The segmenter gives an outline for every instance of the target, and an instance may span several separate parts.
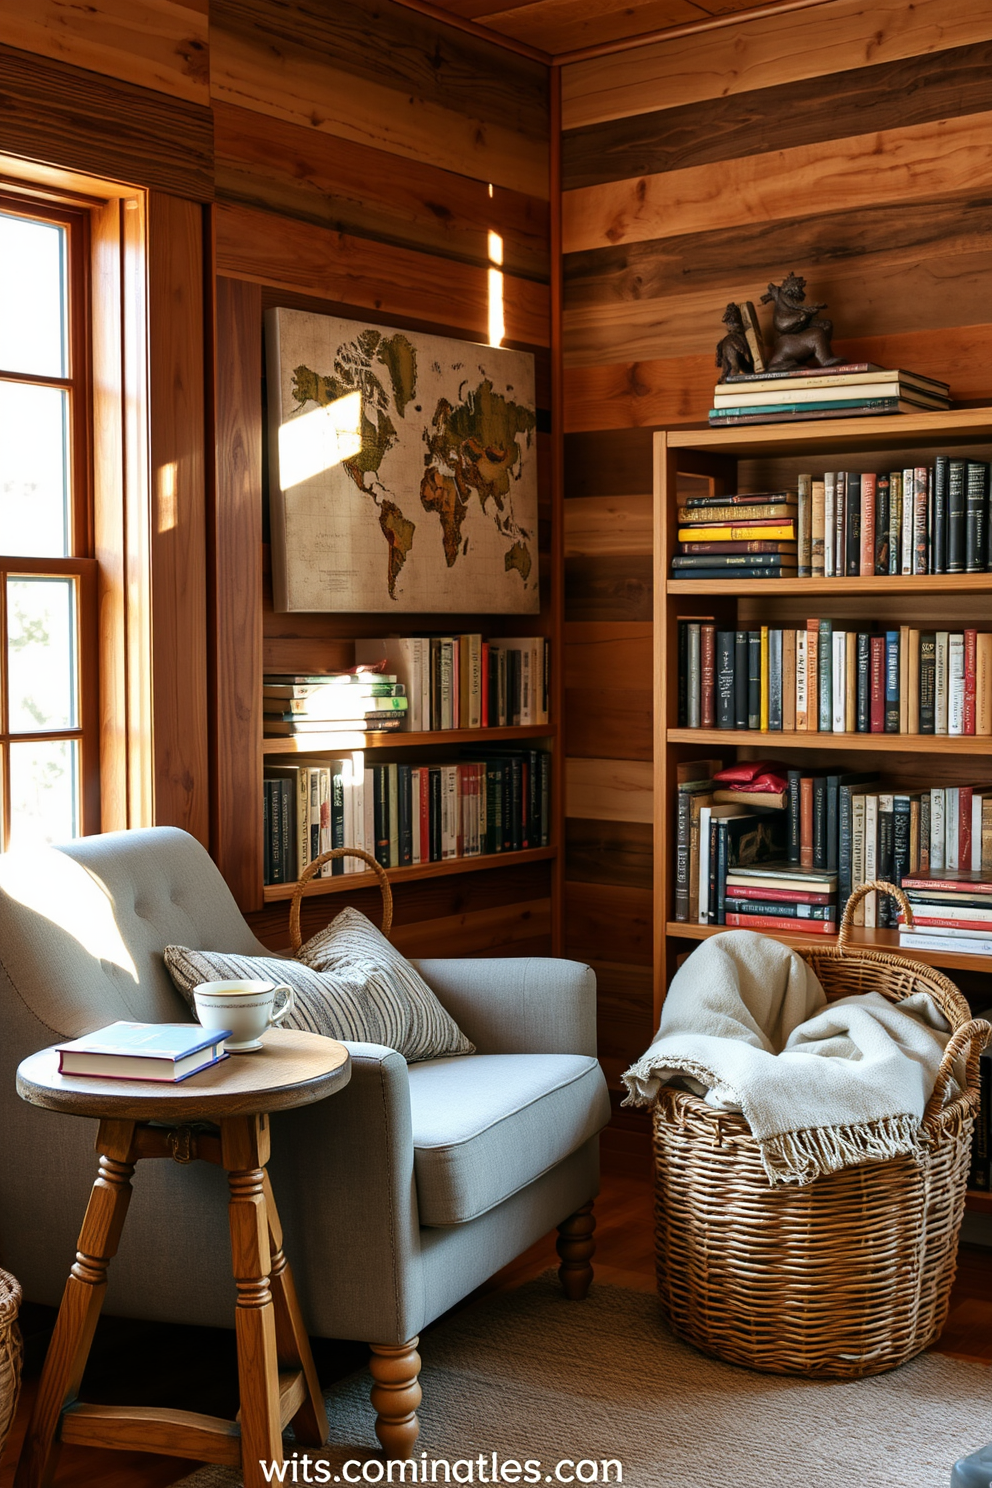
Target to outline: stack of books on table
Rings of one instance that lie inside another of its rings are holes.
[[[729,578],[738,579],[792,577],[797,574],[798,556],[797,525],[798,505],[795,491],[691,497],[678,510],[677,545],[671,568],[672,579]]]
[[[886,369],[870,363],[857,363],[824,368],[736,374],[716,385],[709,420],[712,426],[800,421],[810,419],[882,415],[947,409],[950,405],[949,385],[918,373]]]
[[[356,661],[369,667],[379,666],[395,675],[404,688],[409,703],[406,727],[415,732],[506,726],[547,724],[549,716],[550,642],[546,637],[517,637],[489,639],[474,633],[449,636],[386,637],[358,639],[355,644]]]
[[[198,1024],[153,1024],[119,1021],[79,1038],[56,1046],[59,1057],[59,1072],[64,1075],[176,1083],[228,1057],[223,1041],[230,1037],[230,1031],[206,1030]]]
[[[899,913],[899,939],[901,947],[987,956],[992,956],[992,867],[981,869],[941,870],[939,876],[903,876],[902,886],[913,908],[914,928],[907,926],[903,913]]]
[[[321,674],[266,674],[263,679],[263,731],[266,737],[289,737],[318,733],[340,734],[393,731],[404,727],[409,704],[404,687],[395,673],[358,670],[352,672]]]

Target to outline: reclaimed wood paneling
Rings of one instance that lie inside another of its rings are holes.
[[[218,197],[315,223],[338,231],[488,266],[490,230],[502,237],[505,271],[545,281],[550,277],[548,201],[498,187],[490,194],[486,183],[255,112],[216,101],[214,107],[216,186]]]
[[[566,816],[603,821],[651,823],[653,817],[653,773],[651,765],[645,762],[610,759],[583,759],[571,758],[566,761]]]
[[[603,756],[620,759],[651,760],[653,753],[652,728],[652,692],[648,689],[623,689],[606,687],[594,693],[585,688],[566,689],[564,702],[565,730],[569,755],[581,757]]]
[[[616,434],[609,425],[598,425],[605,432],[593,432],[565,439],[565,494],[567,499],[607,495],[618,496],[630,493],[648,494],[652,492],[653,473],[652,432],[646,429],[621,428],[618,422]]]
[[[652,648],[652,627],[650,623],[577,623],[566,624],[564,631],[564,678],[566,688],[599,689],[609,686],[634,690],[645,687],[650,691],[653,661]]]
[[[568,817],[566,824],[565,879],[574,882],[607,883],[641,889],[651,889],[653,880],[652,827],[650,823],[609,821]]]
[[[149,199],[148,314],[149,318],[150,458],[152,488],[151,581],[153,672],[154,807],[156,824],[180,826],[206,844],[209,840],[210,787],[208,749],[205,461],[205,396],[202,207],[154,192]]]
[[[322,227],[231,204],[218,204],[215,212],[218,273],[276,287],[300,290],[355,308],[366,307],[388,316],[404,319],[429,319],[450,329],[464,331],[484,341],[488,340],[488,272],[482,268],[334,232]],[[550,304],[548,286],[506,275],[504,279],[504,313],[507,341],[537,345],[548,345]]]
[[[262,610],[261,601],[262,467],[261,426],[262,326],[261,293],[257,285],[219,277],[216,288],[216,345],[224,350],[217,356],[215,371],[214,501],[210,550],[212,570],[213,715],[212,750],[212,847],[215,858],[242,911],[261,907],[262,897],[257,865],[263,854],[261,813],[244,813],[244,801],[259,799],[262,788]]]
[[[814,78],[802,78],[744,93],[729,93],[674,108],[655,102],[650,112],[563,132],[563,186],[565,191],[713,162],[776,152],[786,143],[792,147],[865,134],[868,128],[884,131],[992,109],[992,42],[985,40],[922,57],[909,57]]]
[[[612,1090],[621,1088],[621,1075],[649,1046],[654,1031],[652,977],[651,968],[613,961],[597,960],[591,964],[597,978],[598,1052]]]
[[[194,103],[208,104],[208,0],[90,0],[84,5],[70,5],[58,0],[0,0],[0,31],[6,44],[37,55],[47,57]]]
[[[565,954],[576,959],[591,961],[609,960],[614,962],[650,966],[652,959],[652,895],[650,891],[614,885],[579,883],[565,883]]]
[[[494,7],[482,17],[485,26],[552,53],[562,53],[640,33],[700,19],[706,11],[692,0],[644,0],[639,4],[626,0],[533,0],[530,4]],[[748,5],[755,0],[743,0]],[[733,3],[726,8],[738,8]]]
[[[547,69],[393,4],[360,0],[332,0],[320,7],[292,0],[276,9],[264,0],[213,0],[211,7],[211,95],[216,99],[531,195],[548,196]]]
[[[565,503],[564,518],[564,550],[566,558],[591,555],[607,556],[640,555],[652,552],[653,518],[651,497],[644,495],[574,498]]]
[[[213,135],[210,109],[182,97],[168,97],[154,90],[4,45],[0,47],[1,148],[4,152],[51,166],[205,201],[213,196]]]
[[[526,954],[534,954],[535,942],[544,946],[550,953],[551,919],[551,898],[501,907],[491,907],[438,920],[427,920],[396,927],[390,939],[406,957],[435,957],[456,958],[460,956],[513,954],[514,942],[526,942]]]
[[[641,47],[563,67],[562,92],[564,129],[581,128],[606,120],[649,112],[661,106],[671,108],[717,96],[766,88],[794,79],[817,78],[899,58],[922,56],[988,40],[988,8],[984,0],[907,0],[880,0],[867,14],[862,0],[835,0],[831,4],[779,15],[772,13],[733,27],[651,43]]]
[[[652,617],[653,575],[651,556],[636,557],[592,557],[567,559],[565,563],[565,621],[645,621]]]
[[[913,202],[960,190],[981,191],[992,185],[991,111],[782,149],[773,153],[723,161],[567,191],[563,198],[563,246],[565,253],[694,232],[736,228],[743,224],[795,217],[797,203],[808,200],[811,208],[826,201],[833,212],[861,210],[881,203]],[[810,182],[816,182],[815,199],[810,193]]]

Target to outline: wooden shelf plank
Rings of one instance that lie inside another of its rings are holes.
[[[534,862],[551,860],[557,857],[557,847],[550,846],[471,857],[463,857],[387,870],[390,883],[400,883],[502,867],[517,866]],[[311,880],[304,888],[304,898],[347,892],[377,885],[378,878],[372,871]],[[264,899],[266,903],[289,900],[297,887],[295,883],[264,886]]]
[[[992,753],[992,737],[985,735],[929,735],[911,734],[810,732],[673,728],[667,730],[667,742],[706,745],[766,745],[773,743],[776,748],[803,749],[836,749],[842,751],[857,751],[962,755],[973,754],[988,758]]]
[[[968,1211],[984,1214],[992,1214],[992,1193],[983,1190],[969,1189],[967,1193],[965,1206]]]
[[[363,749],[388,748],[422,748],[440,745],[497,743],[518,740],[524,741],[556,737],[557,726],[552,724],[476,729],[452,729],[428,732],[322,733],[263,739],[262,748],[264,755],[329,753],[334,754]]]
[[[766,594],[782,596],[843,595],[862,595],[878,597],[883,595],[948,593],[955,594],[992,592],[992,574],[950,574],[861,577],[766,579],[667,579],[666,592],[671,596],[683,596],[689,594],[747,596]]]
[[[711,451],[720,454],[750,456],[762,454],[791,455],[837,446],[851,452],[903,447],[910,443],[951,445],[992,440],[992,408],[974,408],[873,417],[814,420],[806,422],[674,429],[667,432],[669,447]]]
[[[894,930],[866,930],[857,928],[852,931],[851,948],[855,951],[862,948],[892,952],[908,959],[915,959],[943,969],[971,970],[992,973],[992,957],[969,954],[909,950],[898,945],[898,932]],[[797,948],[835,948],[838,941],[836,936],[782,932],[762,929],[760,933]],[[678,922],[668,922],[665,928],[667,937],[701,941],[732,927]]]

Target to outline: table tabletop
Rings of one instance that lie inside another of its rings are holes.
[[[351,1058],[342,1043],[307,1031],[273,1028],[263,1034],[261,1050],[233,1055],[175,1084],[59,1074],[59,1055],[55,1048],[44,1049],[24,1060],[17,1070],[17,1092],[22,1099],[33,1105],[75,1115],[145,1121],[221,1120],[226,1117],[276,1112],[317,1102],[349,1083]]]

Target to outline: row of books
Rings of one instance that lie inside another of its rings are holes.
[[[267,765],[263,789],[264,883],[279,884],[296,881],[310,862],[331,848],[353,846],[370,853],[384,868],[398,867],[547,846],[550,839],[550,753],[542,750],[495,750],[480,746],[455,763],[367,765],[361,750],[333,759]],[[321,877],[369,871],[361,859],[347,856],[321,866]]]
[[[702,760],[679,765],[675,877],[675,919],[682,922],[737,925],[727,913],[764,916],[756,930],[796,929],[795,919],[816,920],[815,933],[832,933],[853,889],[878,877],[905,887],[915,875],[992,877],[992,789],[982,785],[938,786],[928,790],[909,790],[873,777],[872,772],[781,770],[781,792],[727,790],[718,779],[720,760]],[[854,922],[870,927],[897,927],[899,911],[891,896],[872,893],[854,908]],[[776,890],[775,894],[750,894],[747,907],[731,904],[740,877],[767,877],[772,863],[776,875],[796,881],[785,884],[751,884]],[[762,765],[766,778],[775,766]]]
[[[798,573],[800,577],[863,577],[912,574],[981,573],[992,570],[989,510],[990,466],[985,462],[937,456],[932,466],[909,467],[885,473],[836,471],[798,476]]]
[[[360,639],[355,642],[356,663],[380,667],[394,674],[403,685],[409,702],[407,727],[414,731],[543,724],[549,721],[550,641],[545,637],[512,637],[485,640],[479,633],[454,636],[395,637]]]
[[[677,546],[671,562],[671,574],[674,579],[735,577],[750,578],[795,577],[798,564],[798,496],[793,490],[714,497],[706,496],[689,497],[678,509]]]
[[[883,631],[841,628],[829,619],[811,617],[803,628],[764,626],[751,630],[718,630],[712,616],[678,618],[678,726],[684,728],[851,733],[902,733],[962,736],[992,736],[992,632],[969,629],[962,631],[923,631],[909,626]]]
[[[716,385],[709,420],[712,426],[800,421],[810,419],[878,415],[947,409],[950,405],[950,390],[947,384],[918,373],[883,368],[873,363],[854,363],[832,367],[802,368],[773,372],[758,370],[749,374],[732,374]]]
[[[912,909],[914,923],[911,928],[899,914],[900,946],[934,951],[952,951],[957,954],[992,955],[992,852],[982,853],[982,867],[976,864],[977,853],[972,852],[972,868],[946,869],[938,876],[903,877],[902,886]],[[988,836],[992,840],[992,811],[990,811]],[[992,791],[985,795],[992,805]]]

